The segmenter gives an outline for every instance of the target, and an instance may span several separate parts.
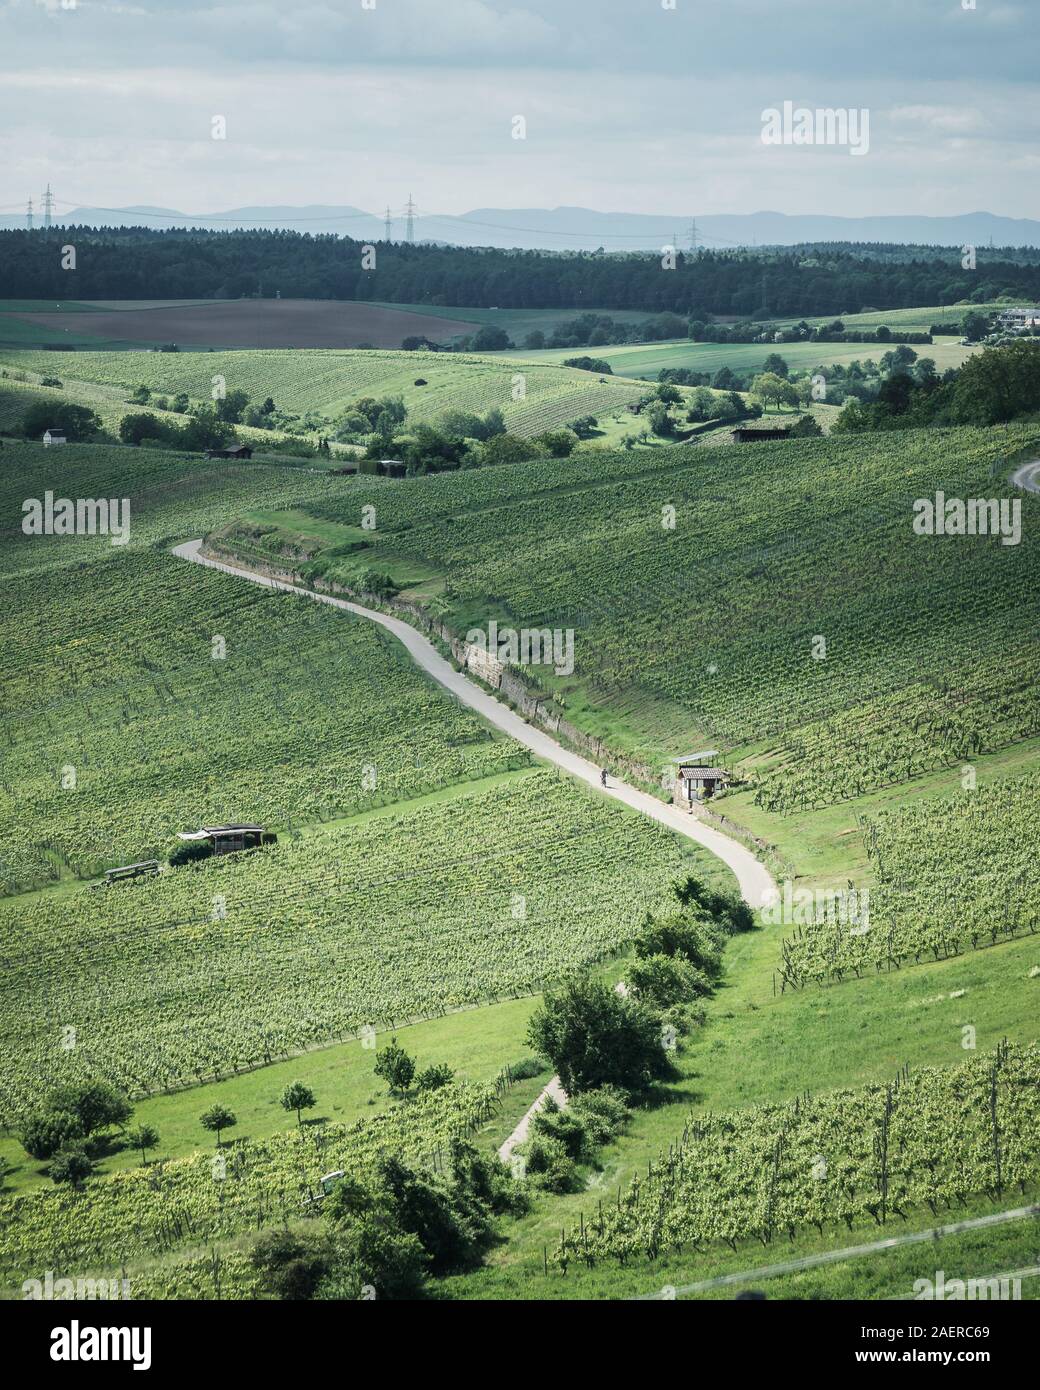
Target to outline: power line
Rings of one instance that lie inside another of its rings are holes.
[[[414,222],[415,214],[417,210],[413,201],[412,195],[410,193],[406,209],[406,229],[405,238],[406,242],[410,244],[414,243]]]
[[[49,182],[43,197],[43,205],[44,219],[43,224],[44,228],[50,228],[52,224],[52,218],[53,200]]]
[[[33,230],[33,205],[31,196],[28,201],[27,211],[26,218],[27,216],[26,224],[27,230]]]
[[[389,244],[392,240],[392,220],[390,207],[387,205],[385,213],[385,241]]]
[[[517,232],[533,235],[636,242],[650,250],[659,238],[651,233],[610,233],[551,228],[536,228],[478,220],[465,215],[424,213],[426,223],[448,222],[459,223],[465,226]],[[351,221],[361,218],[373,218],[372,214],[365,212],[333,213],[317,217],[292,217],[295,223]],[[213,223],[241,226],[243,219],[212,214],[179,214],[185,222]],[[127,215],[127,209],[54,198],[55,203],[70,208],[80,207],[89,212],[108,212]],[[738,247],[748,245],[744,242],[707,234],[698,231],[698,241]],[[252,224],[278,226],[285,224],[285,218],[254,218],[246,219]],[[133,212],[134,218],[168,220],[168,213]],[[410,198],[413,217],[419,211]],[[407,204],[402,212],[407,215]]]

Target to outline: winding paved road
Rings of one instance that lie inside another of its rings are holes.
[[[403,644],[417,665],[466,705],[534,753],[600,791],[600,767],[564,747],[548,734],[524,721],[522,717],[458,671],[436,649],[426,637],[403,620],[330,595],[320,593],[262,575],[248,569],[207,558],[201,554],[202,540],[191,540],[173,548],[174,555],[265,586],[293,592],[370,620],[388,630]],[[705,823],[695,815],[664,804],[651,795],[611,778],[604,793],[703,846],[728,866],[735,876],[743,897],[755,910],[776,899],[777,887],[767,868],[743,845]]]
[[[405,647],[416,664],[461,701],[518,742],[565,771],[701,845],[725,863],[735,875],[743,898],[755,909],[766,905],[777,897],[777,887],[769,871],[743,845],[704,823],[693,814],[664,804],[648,794],[614,780],[601,788],[599,767],[567,749],[543,731],[535,728],[452,666],[420,632],[402,620],[352,602],[261,575],[246,568],[211,559],[201,554],[202,540],[192,540],[173,548],[175,556],[272,588],[296,593],[373,621],[392,633]],[[558,1076],[552,1078],[498,1152],[503,1162],[509,1162],[514,1149],[525,1140],[533,1117],[551,1094],[562,1107],[567,1099]]]
[[[1013,473],[1011,481],[1016,486],[1023,490],[1036,494],[1040,494],[1040,460],[1035,460],[1021,466]]]

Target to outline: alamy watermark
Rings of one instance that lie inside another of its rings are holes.
[[[832,923],[846,927],[850,935],[865,935],[870,929],[869,904],[870,889],[823,889],[795,888],[790,880],[785,880],[781,893],[775,895],[762,907],[761,916],[766,924],[808,926]]]
[[[28,498],[22,504],[23,517],[21,530],[27,535],[85,536],[109,535],[112,545],[126,545],[130,537],[130,499],[56,498],[49,489],[42,499]]]
[[[50,1359],[57,1362],[130,1362],[134,1371],[150,1369],[152,1362],[151,1348],[152,1332],[150,1327],[112,1326],[96,1327],[84,1325],[74,1318],[68,1327],[55,1327],[51,1333]]]
[[[921,1278],[913,1283],[913,1299],[920,1301],[1016,1301],[1021,1299],[1021,1279],[1013,1276],[996,1276],[988,1278],[960,1279],[947,1279],[944,1270],[936,1271],[935,1279]]]
[[[763,144],[794,146],[816,145],[847,146],[851,155],[862,156],[869,152],[869,137],[870,115],[868,108],[815,108],[795,107],[793,101],[784,101],[782,108],[766,108],[761,114],[762,126],[761,137]]]
[[[483,629],[471,629],[466,634],[466,643],[502,663],[527,667],[551,664],[557,676],[569,676],[574,672],[574,629],[522,628],[518,630],[511,627],[499,628],[497,621],[491,619],[486,633]]]
[[[946,496],[942,491],[937,491],[934,498],[917,498],[913,504],[913,530],[916,535],[939,536],[980,536],[999,535],[1003,546],[1017,546],[1021,539],[1021,498],[974,498],[964,499]]]
[[[97,1279],[82,1277],[65,1277],[56,1275],[54,1271],[48,1269],[42,1279],[31,1278],[24,1281],[22,1285],[23,1301],[106,1300],[130,1300],[130,1279]]]

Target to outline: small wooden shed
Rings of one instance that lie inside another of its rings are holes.
[[[205,826],[194,832],[180,832],[177,837],[184,842],[212,841],[214,855],[220,855],[239,852],[243,850],[255,848],[265,842],[266,831],[262,825],[252,824],[234,824],[219,826]]]
[[[781,427],[770,427],[762,428],[740,427],[731,432],[732,439],[736,443],[786,439],[789,433],[787,428]]]
[[[209,449],[205,451],[205,458],[226,458],[236,460],[249,460],[252,456],[252,448],[244,444],[235,444],[223,449]]]
[[[682,805],[690,805],[695,801],[704,801],[712,798],[720,788],[724,787],[730,779],[730,774],[721,767],[680,763],[676,779],[675,794],[676,803]]]

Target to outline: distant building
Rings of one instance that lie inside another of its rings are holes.
[[[1040,328],[1040,306],[1016,306],[1002,311],[998,317],[998,327],[1008,330],[1024,332],[1034,328]]]
[[[763,428],[740,427],[732,431],[731,435],[734,443],[755,442],[766,440],[772,440],[787,439],[788,431],[785,427]]]
[[[45,447],[57,445],[65,445],[67,441],[65,434],[61,429],[51,428],[43,432],[42,441]]]
[[[379,464],[380,472],[385,476],[395,478],[403,478],[406,473],[406,465],[403,461],[391,459],[380,459]]]

